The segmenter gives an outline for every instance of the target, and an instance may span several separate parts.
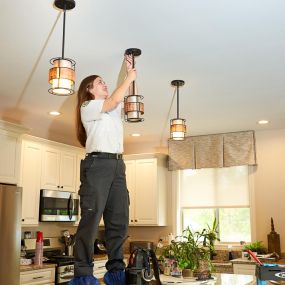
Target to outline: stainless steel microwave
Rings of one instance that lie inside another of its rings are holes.
[[[78,220],[79,216],[79,196],[73,192],[61,191],[57,191],[41,189],[40,194],[40,204],[39,217],[39,221],[44,222],[74,222]]]

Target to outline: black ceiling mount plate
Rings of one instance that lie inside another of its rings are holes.
[[[125,51],[125,55],[132,55],[137,56],[141,55],[141,50],[137,48],[130,48]]]
[[[55,0],[54,5],[58,8],[64,10],[64,9],[66,10],[70,10],[74,8],[75,6],[75,1],[73,0]]]
[[[171,80],[171,85],[174,86],[179,86],[179,87],[184,85],[186,83],[182,80],[173,80],[172,82]]]

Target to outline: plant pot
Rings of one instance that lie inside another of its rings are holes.
[[[193,271],[190,269],[183,269],[182,272],[182,277],[185,278],[189,278],[193,277]]]

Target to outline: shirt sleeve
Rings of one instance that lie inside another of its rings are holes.
[[[81,113],[81,118],[82,122],[86,122],[93,121],[101,119],[101,117],[102,113],[101,113],[104,101],[105,100],[91,100],[83,103],[80,109]]]

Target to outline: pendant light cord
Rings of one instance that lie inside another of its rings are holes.
[[[179,119],[179,83],[177,86],[177,119]]]
[[[64,8],[63,21],[63,33],[62,48],[62,59],[64,59],[64,55],[65,41],[65,30],[66,14],[66,4],[64,4]]]
[[[165,122],[163,126],[163,128],[161,134],[160,143],[160,147],[164,146],[163,145],[163,135],[166,128],[169,122],[170,113],[172,108],[175,97],[176,90],[174,90],[172,97],[172,98],[168,112],[166,118]]]
[[[135,66],[135,62],[134,53],[132,53],[132,67],[134,70]],[[132,82],[133,95],[135,95],[135,81]]]

